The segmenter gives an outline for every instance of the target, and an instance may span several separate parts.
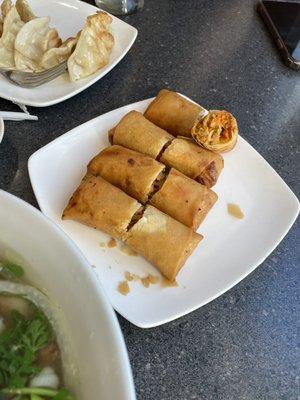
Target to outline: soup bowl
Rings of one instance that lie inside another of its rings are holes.
[[[18,255],[22,260],[28,282],[45,293],[51,302],[59,308],[63,316],[65,328],[69,336],[77,373],[70,387],[77,400],[135,400],[135,392],[129,360],[123,337],[116,316],[103,291],[90,265],[75,244],[53,223],[32,206],[12,195],[0,189],[0,252],[7,248],[11,252]]]

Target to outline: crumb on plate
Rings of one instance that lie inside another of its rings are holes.
[[[127,281],[125,280],[126,281],[121,281],[119,284],[117,289],[119,293],[125,296],[130,292],[130,289]]]
[[[117,242],[116,239],[112,238],[110,238],[110,239],[107,243],[107,247],[109,248],[113,248],[117,246]]]

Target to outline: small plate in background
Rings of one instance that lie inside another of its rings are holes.
[[[50,82],[35,88],[24,88],[16,86],[7,80],[2,76],[0,76],[0,97],[18,103],[36,107],[44,107],[59,103],[79,93],[93,84],[105,75],[121,61],[133,44],[137,36],[137,29],[113,16],[113,21],[111,25],[111,29],[115,39],[115,44],[111,53],[109,62],[106,66],[87,78],[75,82],[71,82],[67,73]],[[87,16],[91,15],[100,10],[96,7],[78,0],[28,0],[29,4],[36,16],[50,16],[50,26],[56,28],[62,39],[63,40],[76,35],[83,27]]]

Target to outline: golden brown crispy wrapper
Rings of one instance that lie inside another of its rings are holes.
[[[238,132],[237,122],[231,113],[223,110],[210,110],[205,117],[197,119],[193,127],[191,132],[194,139],[199,145],[209,150],[217,152],[226,152],[232,150],[237,142]]]
[[[102,11],[99,11],[94,14],[87,17],[84,25],[81,31],[75,48],[67,61],[69,74],[71,81],[76,81],[92,74],[101,68],[108,64],[112,49],[115,43],[115,39],[111,32],[110,26],[113,20],[111,16]]]
[[[200,106],[191,102],[175,92],[164,89],[162,89],[148,107],[143,115],[151,122],[175,136],[180,136],[191,137],[191,130],[200,112],[203,112],[204,109]]]
[[[216,201],[218,197],[215,192],[209,189],[205,186],[189,178],[178,171],[172,168],[166,180],[159,191],[151,199],[150,203],[157,208],[180,222],[196,231],[199,226]]]
[[[160,128],[149,121],[139,112],[135,111],[131,111],[123,117],[116,127],[109,132],[109,139],[112,144],[117,144],[148,155],[153,158],[156,158],[167,143],[173,139],[173,137],[165,131]]]
[[[153,190],[153,185],[155,181],[165,168],[164,165],[145,155],[118,145],[113,145],[100,152],[88,165],[88,171],[95,175],[99,175],[112,184],[118,187],[131,196],[143,203],[147,201],[149,195]]]
[[[164,213],[151,206],[147,206],[142,218],[129,230],[125,242],[129,245],[137,252],[158,268],[160,272],[170,280],[174,280],[179,271],[202,238],[203,237],[193,231]]]
[[[63,213],[62,218],[76,221],[103,231],[114,237],[121,239],[158,268],[168,279],[173,280],[189,256],[203,237],[187,227],[164,213],[151,206],[147,206],[143,215],[141,205],[122,191],[109,183],[99,176],[87,174],[71,198]]]
[[[156,192],[150,202],[154,206],[160,210],[186,225],[196,230],[197,228],[213,205],[217,198],[216,194],[204,186],[187,177],[174,169],[173,168],[167,176],[164,165],[147,156],[120,146],[115,145],[101,151],[90,163],[87,170],[94,175],[99,175],[112,184],[118,187],[128,194],[144,204],[152,194]]]
[[[162,155],[160,161],[170,167],[175,168],[187,176],[208,187],[212,187],[216,182],[223,168],[224,164],[223,158],[218,154],[207,150],[200,147],[191,141],[177,138],[168,146]]]
[[[126,233],[127,228],[134,215],[141,207],[139,203],[114,186],[109,183],[99,176],[94,176],[87,174],[83,179],[80,185],[71,198],[67,206],[63,212],[62,219],[74,220],[81,223],[103,231],[116,238],[123,238]]]

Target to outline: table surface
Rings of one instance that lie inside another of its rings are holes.
[[[8,191],[37,206],[28,176],[27,161],[32,153],[72,128],[90,119],[123,105],[154,96],[160,88],[166,87],[183,93],[208,108],[230,110],[237,118],[241,135],[260,152],[299,197],[300,107],[300,75],[282,64],[261,20],[254,10],[254,1],[250,0],[188,0],[145,0],[144,10],[123,19],[139,30],[138,38],[129,54],[106,76],[84,92],[63,103],[43,109],[31,109],[39,118],[38,122],[7,122],[5,136],[0,148],[0,188]],[[231,290],[211,303],[178,320],[157,328],[146,330],[139,329],[120,317],[120,322],[127,344],[139,400],[242,399],[288,399],[299,399],[299,346],[297,342],[297,325],[299,321],[299,268],[300,260],[299,225],[298,221],[278,247],[258,269]],[[0,98],[0,110],[17,110],[16,106]]]

